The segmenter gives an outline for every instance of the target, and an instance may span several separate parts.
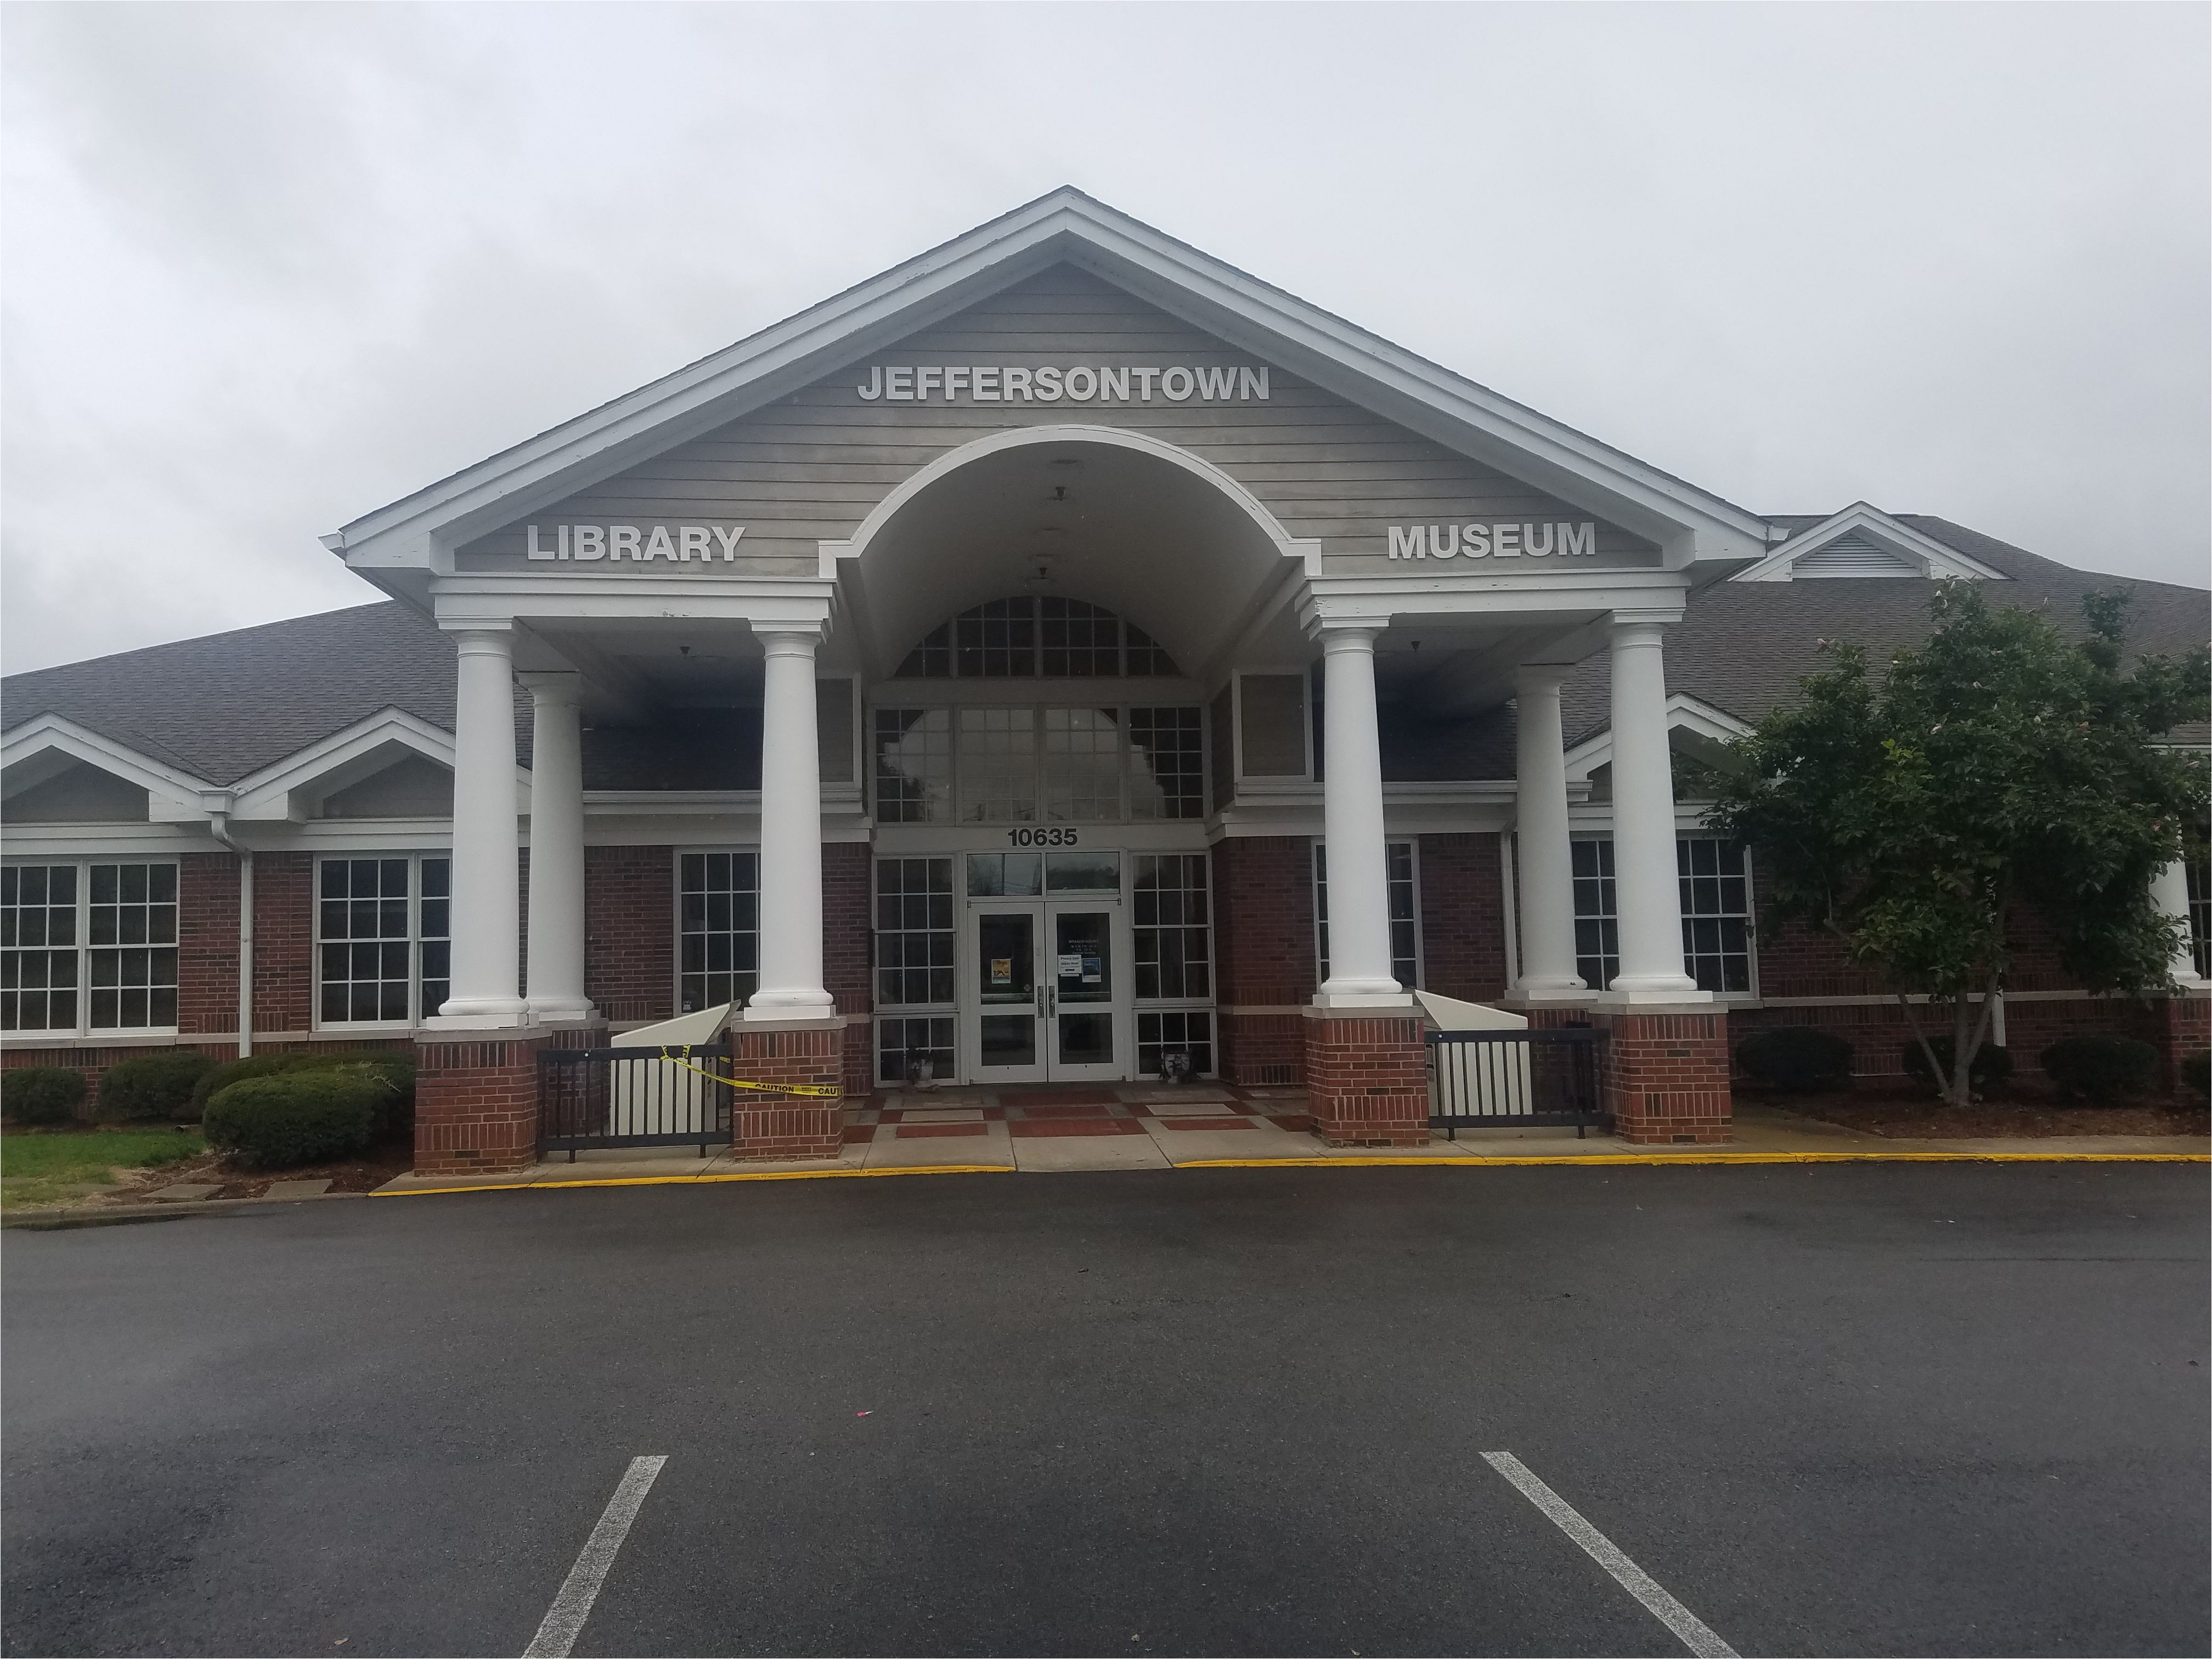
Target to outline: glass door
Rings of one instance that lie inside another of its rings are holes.
[[[969,987],[963,1007],[963,1048],[974,1067],[975,1082],[1040,1081],[1048,1076],[1048,1048],[1044,1031],[1052,993],[1037,972],[1037,945],[1043,920],[1040,905],[1031,904],[979,906],[969,911]]]
[[[1114,942],[1116,912],[1111,908],[1079,907],[1064,902],[1049,904],[1048,919],[1053,951],[1048,982],[1050,1074],[1055,1080],[1118,1079],[1124,1075],[1125,1021],[1121,1015]]]

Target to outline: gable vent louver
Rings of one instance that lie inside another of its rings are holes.
[[[1848,532],[1793,562],[1792,575],[1801,578],[1871,576],[1923,576],[1926,573],[1921,562],[1855,531]]]

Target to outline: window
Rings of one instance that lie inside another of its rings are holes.
[[[1721,994],[1747,994],[1753,990],[1748,859],[1742,844],[1711,836],[1678,837],[1676,845],[1685,972],[1704,990]],[[1620,968],[1613,843],[1610,837],[1577,837],[1571,845],[1578,975],[1594,989],[1608,989]]]
[[[877,1022],[879,1081],[889,1083],[919,1081],[926,1077],[942,1081],[951,1079],[955,1071],[953,1018],[951,1015],[880,1017]]]
[[[1172,677],[1177,671],[1164,648],[1147,634],[1102,607],[1066,597],[1026,595],[987,601],[931,631],[910,652],[897,672],[902,678]]]
[[[2212,978],[2212,861],[2202,857],[2191,857],[2185,862],[2188,898],[2188,915],[2195,969],[2199,977]]]
[[[996,704],[944,708],[880,708],[872,716],[877,817],[884,823],[1070,823],[1200,818],[1205,811],[1205,726],[1197,706],[1102,707]]]
[[[1387,884],[1393,975],[1403,988],[1412,990],[1420,984],[1416,876],[1413,844],[1408,841],[1387,842]],[[1324,844],[1316,840],[1313,846],[1317,960],[1320,980],[1326,981],[1329,974],[1328,888]]]
[[[1210,1000],[1212,995],[1207,854],[1133,854],[1134,995],[1139,1000]]]
[[[1158,1074],[1164,1053],[1178,1049],[1188,1057],[1188,1076],[1210,1075],[1216,1070],[1212,1042],[1211,1012],[1204,1010],[1138,1011],[1137,1016],[1137,1071],[1141,1075]]]
[[[177,866],[173,860],[84,861],[9,866],[0,870],[0,1030],[76,1035],[86,1032],[174,1030],[177,1023],[178,937]]]
[[[1194,819],[1204,816],[1204,781],[1202,711],[1194,706],[1131,708],[1128,712],[1128,732],[1132,751],[1130,817],[1141,819]]]
[[[750,851],[685,853],[679,859],[679,990],[681,1012],[689,1013],[750,998],[757,985],[757,854]]]
[[[315,931],[318,1020],[322,1025],[414,1024],[436,1014],[450,994],[450,859],[445,854],[322,858],[318,866]]]
[[[874,770],[878,817],[884,823],[945,823],[952,820],[952,742],[950,709],[941,708],[878,708],[874,714]]]
[[[951,859],[939,858],[887,858],[877,860],[876,924],[877,1001],[884,1006],[951,1005],[955,1001],[954,971],[955,930]]]

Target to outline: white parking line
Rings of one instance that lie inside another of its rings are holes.
[[[1484,1458],[1661,1621],[1699,1659],[1738,1659],[1735,1650],[1509,1452],[1484,1452]]]
[[[590,1613],[614,1559],[666,1458],[659,1455],[634,1458],[523,1656],[523,1659],[567,1659]]]

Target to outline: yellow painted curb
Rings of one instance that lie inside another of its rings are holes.
[[[1184,1162],[1176,1168],[1221,1168],[1444,1165],[1455,1168],[1492,1165],[1545,1166],[1819,1164],[1882,1162],[2003,1162],[2028,1163],[2139,1162],[2212,1163],[2212,1153],[1929,1152],[1692,1152],[1533,1156],[1355,1156],[1261,1159],[1206,1159]]]
[[[474,1184],[471,1186],[370,1192],[367,1197],[396,1197],[422,1195],[447,1195],[481,1192],[533,1190],[559,1188],[604,1188],[658,1185],[718,1184],[736,1182],[778,1181],[945,1174],[1015,1173],[1012,1166],[994,1165],[952,1165],[738,1172],[646,1177],[620,1177]]]

